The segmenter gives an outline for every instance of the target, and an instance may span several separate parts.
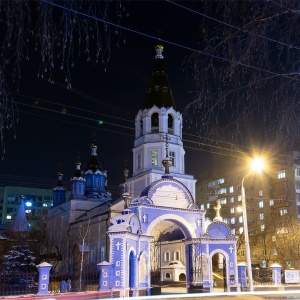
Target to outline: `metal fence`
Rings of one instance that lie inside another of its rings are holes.
[[[36,294],[38,290],[38,274],[36,273],[1,273],[0,276],[0,295],[3,296],[17,295],[32,294]]]
[[[63,293],[70,292],[93,291],[97,291],[99,284],[99,272],[95,273],[77,274],[51,274],[50,276],[49,291],[52,293]]]

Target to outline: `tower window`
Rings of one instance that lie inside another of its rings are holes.
[[[151,150],[151,165],[153,166],[157,166],[158,164],[158,150]]]
[[[141,169],[141,155],[140,152],[137,156],[137,169]]]
[[[173,151],[169,151],[169,157],[171,160],[173,168],[174,166],[175,168],[175,152]]]
[[[151,131],[154,132],[158,132],[159,126],[159,117],[158,113],[153,113],[151,117]]]
[[[173,134],[173,128],[174,130],[173,125],[173,119],[172,115],[168,114],[168,133]]]

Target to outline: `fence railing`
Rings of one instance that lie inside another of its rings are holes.
[[[36,273],[4,273],[0,274],[0,295],[3,296],[17,295],[32,294],[36,294],[38,290],[38,274]]]

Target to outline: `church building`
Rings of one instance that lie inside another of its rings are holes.
[[[61,173],[57,186],[53,190],[53,206],[48,216],[49,241],[53,252],[58,251],[61,258],[57,266],[58,272],[72,272],[77,271],[83,258],[86,270],[100,270],[99,291],[118,290],[122,296],[135,295],[149,295],[154,293],[153,287],[161,281],[184,281],[189,292],[200,289],[213,290],[213,268],[222,268],[224,276],[224,289],[232,290],[238,287],[236,251],[237,240],[219,214],[220,207],[216,207],[216,217],[209,221],[205,216],[205,211],[199,209],[195,200],[195,185],[196,181],[192,175],[185,174],[185,154],[182,138],[182,115],[176,108],[164,66],[163,46],[158,44],[155,48],[155,62],[150,83],[143,103],[135,118],[135,136],[133,150],[132,176],[128,176],[128,169],[124,170],[125,180],[122,184],[122,195],[117,199],[112,199],[106,185],[107,174],[99,163],[97,156],[97,144],[93,142],[91,148],[91,159],[82,171],[81,162],[77,160],[75,173],[71,180],[71,199],[65,199],[66,190],[63,186]]]

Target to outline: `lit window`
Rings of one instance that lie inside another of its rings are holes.
[[[140,152],[137,156],[137,169],[141,169],[141,155]]]
[[[265,225],[263,223],[261,226],[261,231],[264,231],[265,229]]]
[[[222,179],[218,179],[218,184],[221,184],[225,182],[224,178],[220,178]]]
[[[226,204],[226,198],[222,198],[218,201],[220,201],[220,204]]]
[[[211,208],[210,207],[210,203],[207,203],[207,209]]]
[[[12,219],[12,216],[11,215],[7,215],[6,219],[7,218],[8,219]]]
[[[226,192],[226,188],[222,188],[218,189],[218,194],[225,194]]]
[[[231,209],[230,207],[230,212],[233,213],[235,212],[235,210],[233,206]]]
[[[239,234],[243,234],[244,230],[244,228],[243,227],[239,227]]]
[[[274,206],[274,200],[270,200],[269,204],[270,202],[270,206]]]
[[[32,212],[30,211],[32,210],[25,210],[25,214],[26,212],[27,214]]]
[[[239,223],[243,223],[243,217],[241,215],[239,218]]]
[[[277,178],[280,179],[287,177],[286,176],[286,172],[284,171],[281,171],[277,172]]]
[[[32,205],[32,203],[28,201],[24,204],[28,207],[31,207]]]
[[[234,188],[235,187],[231,186],[229,188],[229,193],[233,193],[234,192]]]
[[[47,204],[45,203],[43,203],[43,207],[47,207]]]
[[[169,151],[169,158],[171,159],[172,165],[173,166],[175,166],[175,152],[173,151]]]
[[[281,217],[282,216],[287,214],[288,213],[287,209],[281,209],[280,212]]]
[[[241,201],[242,200],[241,195],[238,195],[238,201]]]
[[[258,204],[259,208],[263,208],[264,207],[263,202],[264,201],[259,201],[259,206]]]
[[[232,224],[235,224],[235,217],[232,217],[230,220],[231,225]]]
[[[200,209],[203,210],[204,210],[204,204],[201,204]]]
[[[231,234],[234,235],[235,235],[235,229],[233,227],[231,230]]]
[[[158,164],[158,150],[151,150],[151,163],[153,166],[157,166]]]
[[[264,220],[264,214],[262,212],[259,216],[260,220]]]
[[[234,197],[230,197],[230,203],[234,203]]]
[[[259,192],[259,196],[262,197],[263,195],[263,191],[261,189]]]

